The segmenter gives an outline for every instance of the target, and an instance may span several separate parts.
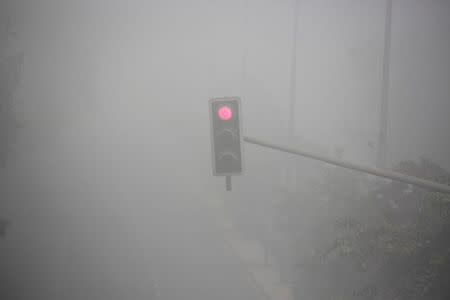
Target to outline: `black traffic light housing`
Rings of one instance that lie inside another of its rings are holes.
[[[243,171],[243,158],[242,143],[241,120],[240,99],[237,97],[226,97],[222,98],[216,98],[210,99],[209,103],[211,124],[212,165],[213,175],[218,176],[223,176],[240,175]]]

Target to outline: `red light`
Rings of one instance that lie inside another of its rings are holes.
[[[227,106],[224,106],[220,107],[217,113],[219,118],[224,121],[228,121],[229,120],[232,118],[232,110]]]

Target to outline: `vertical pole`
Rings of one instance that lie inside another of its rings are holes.
[[[246,0],[244,4],[244,15],[243,24],[242,37],[244,52],[243,50],[242,63],[242,69],[241,90],[241,96],[245,101],[245,94],[246,72],[246,65],[248,54],[248,43],[247,39],[248,35],[249,11],[249,0]]]
[[[226,176],[226,191],[230,191],[232,190],[231,177],[232,176]]]
[[[288,132],[288,144],[293,147],[295,128],[295,120],[296,98],[296,92],[297,70],[297,46],[298,24],[298,0],[294,0],[293,19],[293,27],[292,46],[291,61],[290,84],[290,100],[289,109]],[[296,173],[295,165],[292,161],[291,157],[287,157],[286,176],[286,184],[289,189],[291,186],[293,191],[294,189]]]
[[[290,88],[290,95],[289,118],[288,130],[289,138],[290,145],[293,141],[294,134],[295,128],[295,112],[296,96],[297,62],[297,45],[298,23],[298,0],[294,0],[294,4],[293,29],[291,61]]]
[[[385,25],[384,42],[383,65],[381,98],[380,111],[380,127],[378,141],[377,167],[381,168],[385,168],[387,163],[388,141],[389,108],[389,86],[390,64],[391,40],[392,7],[393,3],[393,0],[387,0],[386,5]]]

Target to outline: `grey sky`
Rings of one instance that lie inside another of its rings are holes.
[[[206,146],[208,137],[205,102],[208,97],[227,95],[243,96],[246,133],[283,140],[286,133],[292,34],[292,1],[189,1],[93,1],[32,1],[23,6],[21,27],[26,46],[27,62],[22,94],[29,102],[27,110],[65,110],[70,117],[76,110],[82,115],[93,111],[115,112],[123,124],[139,120],[159,129],[163,126],[168,134],[189,139],[191,135],[200,135],[198,141]],[[372,163],[375,155],[368,142],[376,144],[380,95],[385,3],[381,1],[300,1],[299,14],[296,132],[301,139],[327,147],[344,146],[348,159]],[[450,110],[449,89],[449,2],[436,0],[426,4],[421,1],[394,1],[393,18],[391,82],[390,96],[389,157],[392,163],[425,155],[449,167],[450,151],[447,114]],[[177,127],[185,128],[187,135],[179,134]],[[247,53],[244,70],[242,57]]]

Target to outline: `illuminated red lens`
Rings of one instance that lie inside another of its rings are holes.
[[[220,107],[217,113],[218,113],[218,116],[221,120],[226,121],[230,120],[232,117],[232,110],[227,106],[223,106],[221,107]]]

